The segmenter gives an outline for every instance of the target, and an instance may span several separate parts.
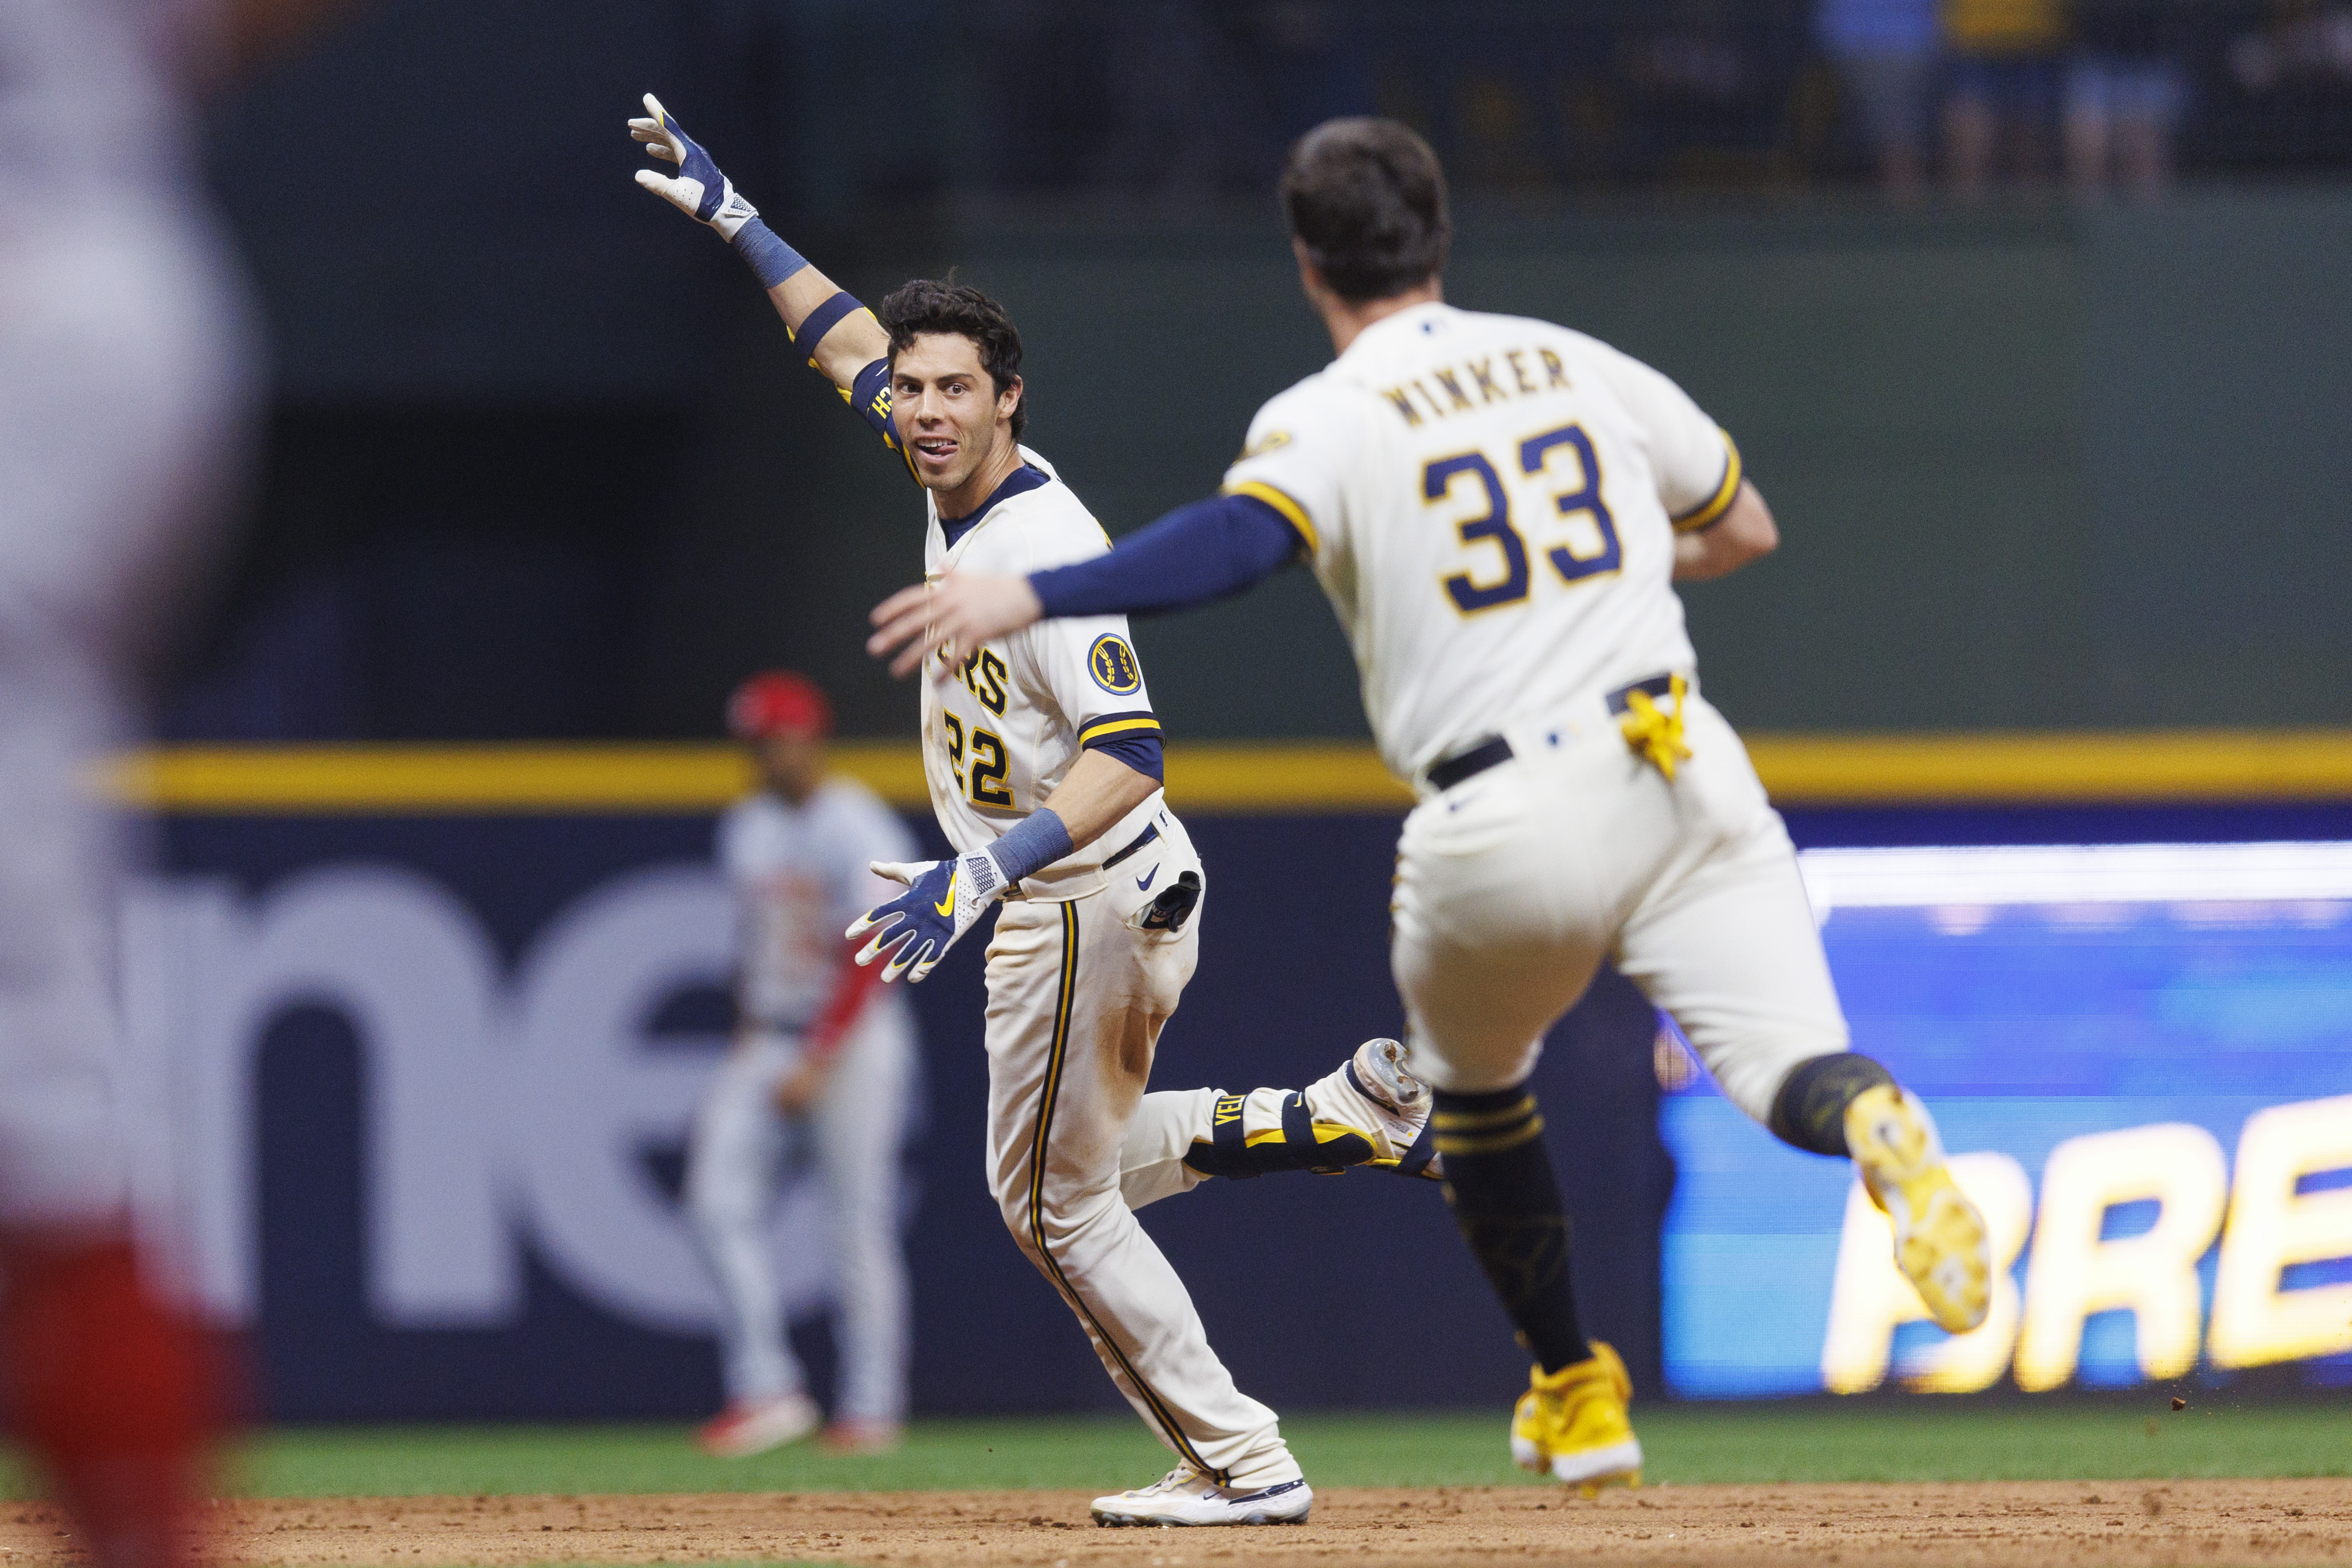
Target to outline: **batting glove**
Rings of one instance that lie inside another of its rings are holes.
[[[650,92],[643,99],[649,117],[630,120],[632,139],[646,145],[652,155],[679,166],[674,176],[648,168],[639,169],[635,175],[636,183],[719,231],[730,244],[746,223],[758,215],[757,209],[738,193],[705,151],[687,134]]]
[[[870,862],[873,873],[908,886],[908,893],[870,910],[846,928],[845,936],[852,941],[871,931],[874,936],[854,956],[858,966],[868,965],[886,954],[888,959],[881,977],[887,983],[906,973],[910,984],[923,980],[947,952],[1013,884],[991,852],[982,850],[947,860],[912,862]]]

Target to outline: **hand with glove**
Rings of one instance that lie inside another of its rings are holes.
[[[628,121],[633,140],[646,144],[652,155],[677,166],[677,173],[668,175],[649,167],[635,172],[636,183],[719,231],[730,243],[746,223],[759,215],[756,208],[738,193],[704,149],[685,133],[651,92],[644,96],[647,116]]]
[[[646,145],[650,154],[677,167],[674,175],[651,167],[637,169],[635,183],[718,231],[743,257],[764,288],[773,289],[810,265],[760,220],[757,209],[737,192],[706,151],[692,140],[650,92],[643,98],[647,115],[628,120],[632,139]]]
[[[939,861],[910,862],[870,862],[874,873],[908,885],[909,892],[868,911],[845,930],[852,942],[870,932],[874,935],[853,958],[863,967],[887,954],[885,982],[907,976],[910,983],[919,983],[988,908],[1013,890],[1024,878],[1072,852],[1072,842],[1061,818],[1051,809],[1040,808],[985,849]]]

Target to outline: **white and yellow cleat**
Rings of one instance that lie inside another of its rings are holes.
[[[1110,1527],[1132,1526],[1173,1527],[1296,1524],[1307,1521],[1314,1497],[1304,1479],[1294,1479],[1267,1487],[1245,1489],[1221,1485],[1186,1461],[1151,1485],[1094,1500],[1090,1513],[1097,1525]]]
[[[1934,1123],[1920,1102],[1908,1092],[1884,1083],[1861,1092],[1845,1109],[1844,1125],[1848,1146],[1868,1194],[1893,1223],[1895,1262],[1939,1325],[1954,1334],[1974,1329],[1985,1321],[1990,1308],[1991,1270],[1987,1231],[1982,1216],[1951,1177]]]
[[[1593,1357],[1546,1374],[1539,1364],[1531,1369],[1529,1391],[1519,1399],[1511,1424],[1510,1438],[1513,1459],[1524,1469],[1550,1475],[1592,1499],[1607,1485],[1640,1486],[1643,1454],[1628,1416],[1631,1381],[1618,1354],[1606,1343],[1592,1342]]]

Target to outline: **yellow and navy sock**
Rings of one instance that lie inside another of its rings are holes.
[[[1524,1086],[1486,1093],[1435,1092],[1431,1122],[1444,1163],[1446,1196],[1459,1228],[1528,1348],[1548,1373],[1589,1358],[1593,1354],[1579,1323],[1570,1280],[1570,1225],[1542,1134],[1543,1123],[1534,1097]]]
[[[1881,1064],[1861,1053],[1841,1052],[1813,1057],[1799,1064],[1784,1082],[1772,1104],[1768,1124],[1774,1135],[1798,1149],[1843,1158],[1851,1155],[1844,1132],[1844,1113],[1849,1104],[1863,1092],[1876,1086],[1895,1086],[1895,1079]]]
[[[1250,1133],[1244,1124],[1248,1095],[1220,1095],[1212,1114],[1212,1140],[1193,1144],[1183,1163],[1205,1176],[1244,1180],[1266,1174],[1304,1170],[1331,1175],[1376,1157],[1374,1144],[1360,1133],[1328,1126],[1319,1134],[1301,1091],[1291,1091],[1281,1100],[1278,1123]]]

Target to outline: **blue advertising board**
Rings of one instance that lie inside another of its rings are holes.
[[[2310,1385],[2352,1383],[2352,844],[2273,842],[1808,850],[1805,875],[1857,1048],[1882,1060],[1933,1108],[1959,1178],[1985,1211],[2003,1272],[1987,1325],[1958,1338],[1933,1328],[1891,1265],[1887,1230],[1842,1162],[1804,1155],[1776,1143],[1697,1078],[1664,1100],[1660,1127],[1679,1172],[1664,1239],[1665,1378],[1679,1396],[1721,1397],[1860,1391],[1888,1385],[1927,1391],[2114,1385],[2189,1375],[2222,1380],[2263,1366]]]

